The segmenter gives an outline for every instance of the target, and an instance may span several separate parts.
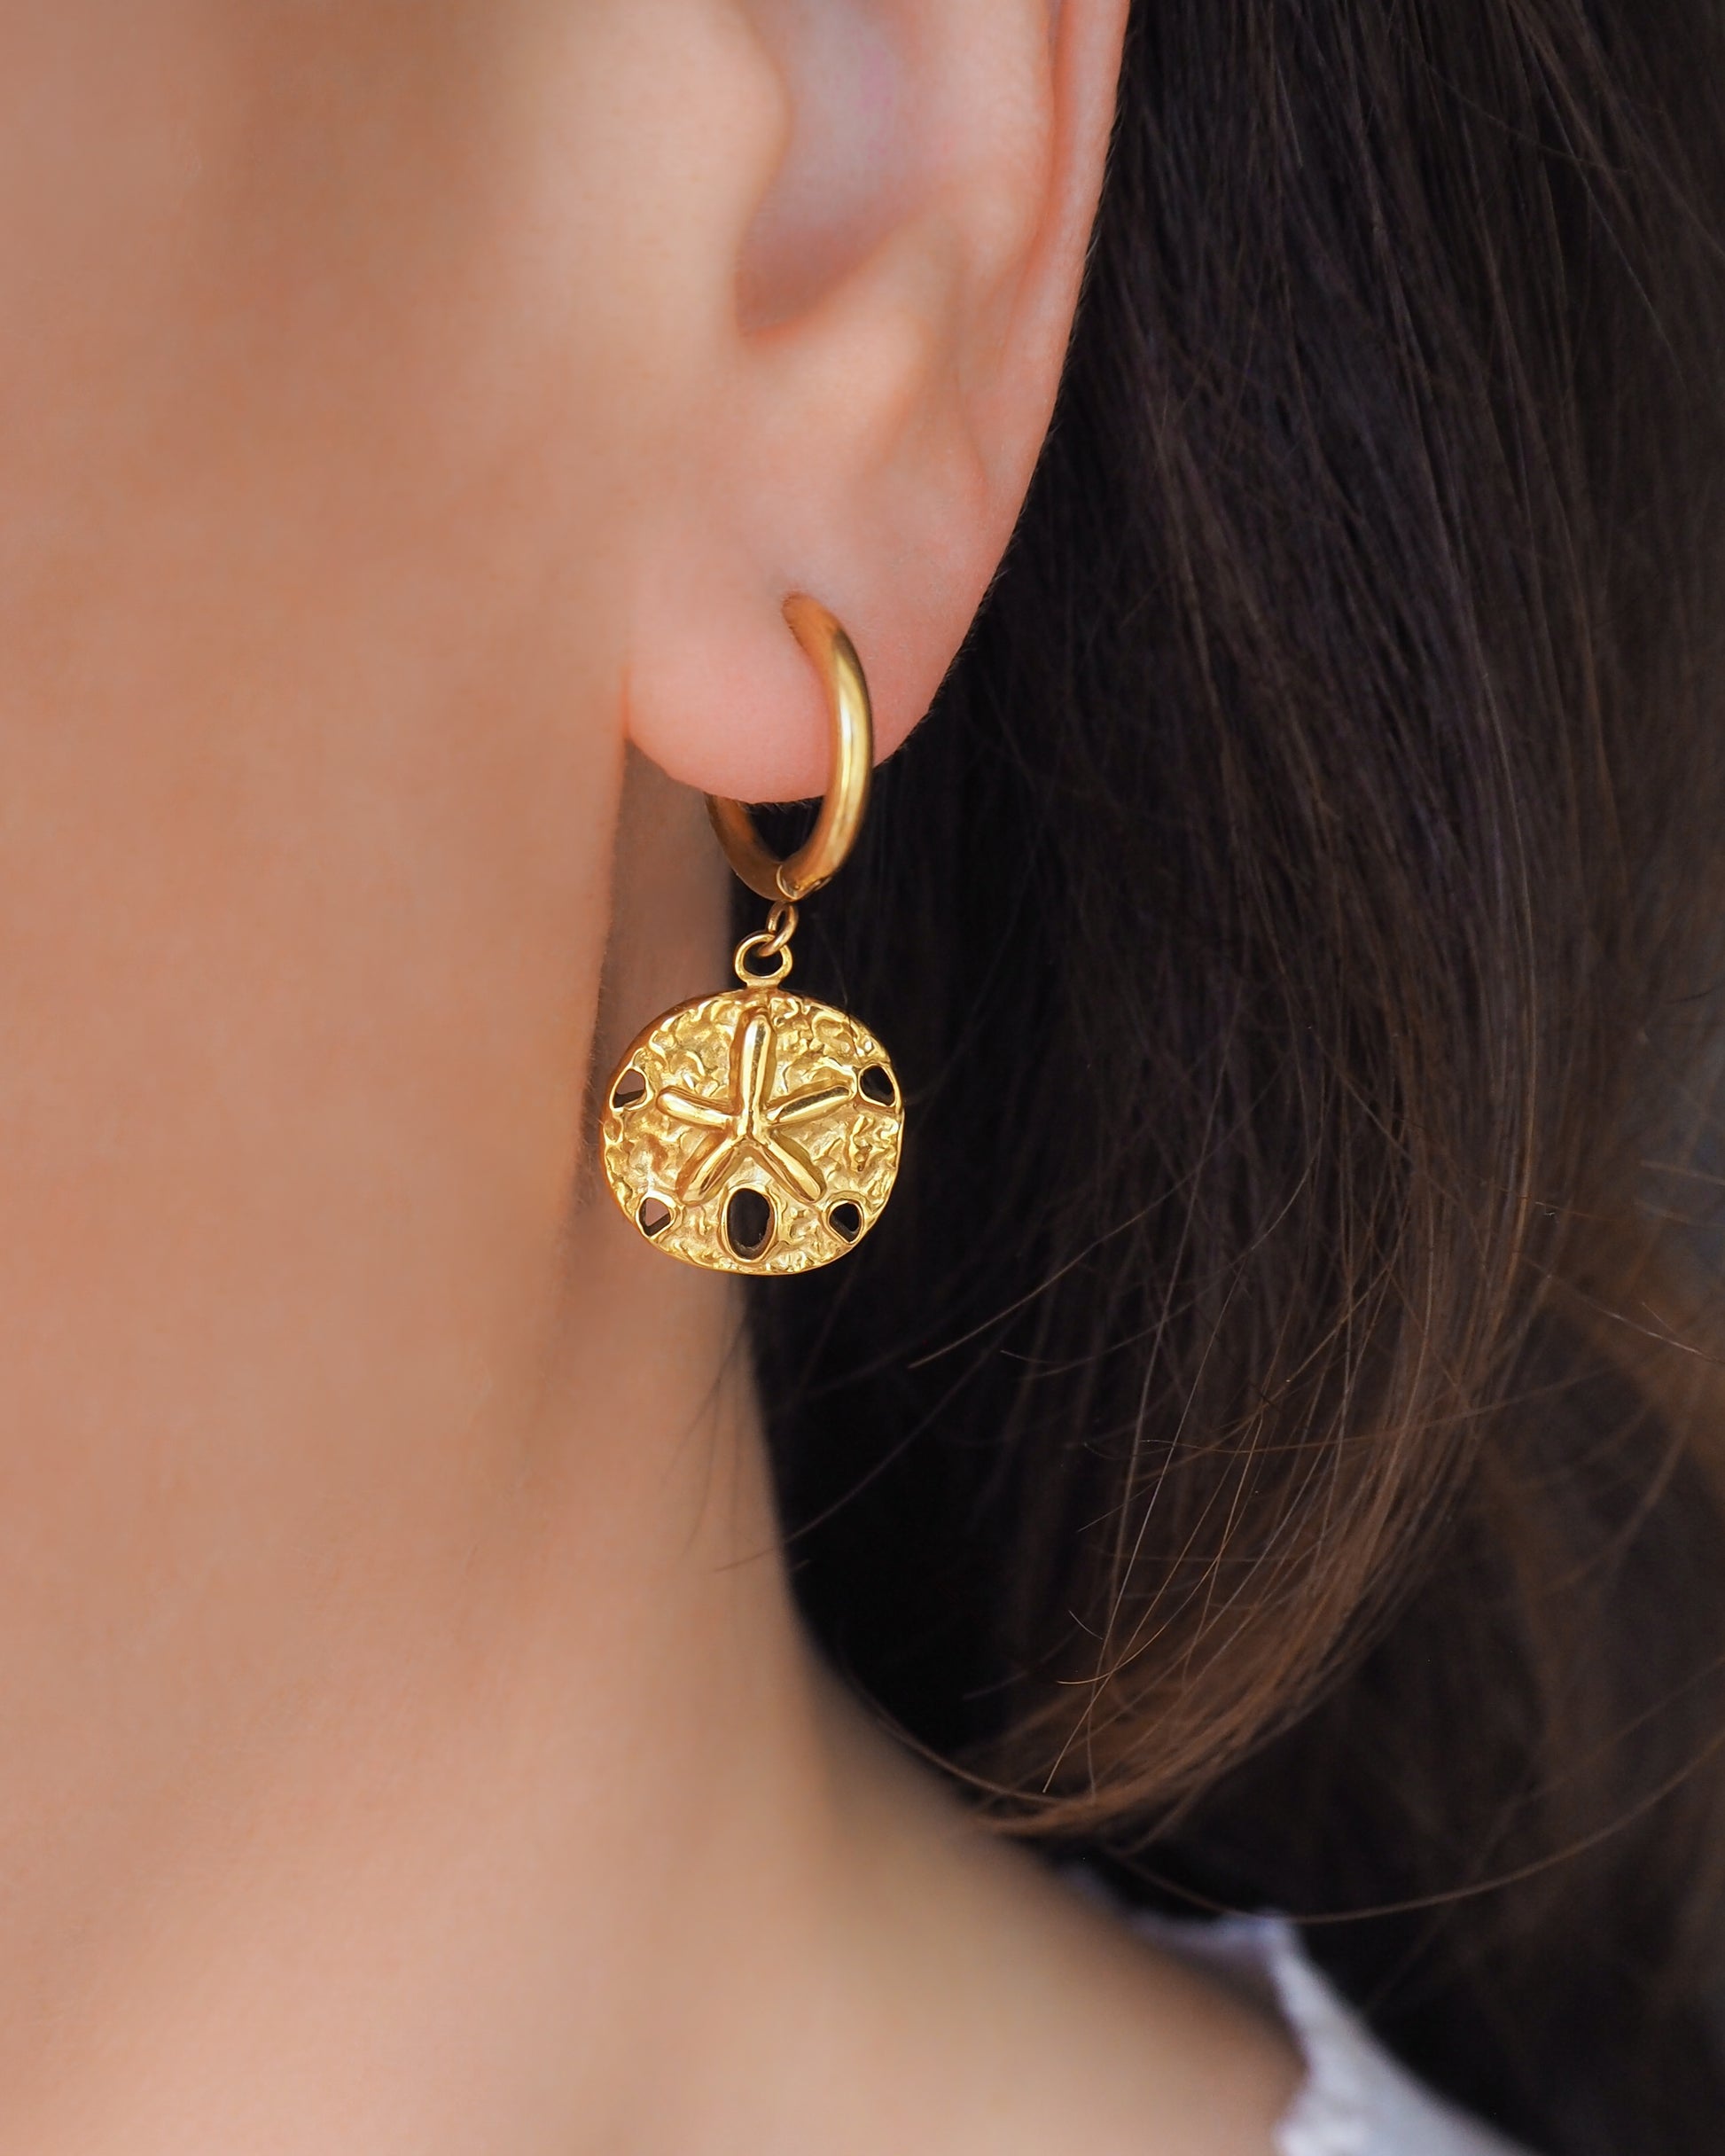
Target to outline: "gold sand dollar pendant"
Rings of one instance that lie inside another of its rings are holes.
[[[632,1043],[611,1084],[602,1121],[603,1167],[614,1196],[644,1237],[667,1254],[713,1270],[778,1277],[812,1270],[847,1253],[874,1224],[890,1195],[899,1164],[903,1123],[900,1088],[884,1048],[845,1012],[744,977],[741,988],[684,1004],[663,1014]]]

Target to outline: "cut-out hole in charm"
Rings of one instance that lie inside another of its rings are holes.
[[[858,1082],[860,1090],[865,1098],[878,1105],[891,1106],[896,1103],[896,1093],[893,1077],[883,1065],[872,1064],[863,1070]]]
[[[636,1215],[637,1224],[649,1238],[657,1238],[669,1225],[673,1217],[672,1207],[656,1196],[648,1196],[642,1201]]]
[[[725,1236],[730,1250],[738,1258],[746,1262],[761,1258],[772,1240],[775,1223],[773,1207],[763,1192],[751,1187],[736,1190],[729,1200],[725,1211]]]
[[[648,1090],[646,1079],[639,1070],[631,1068],[623,1073],[613,1088],[611,1098],[613,1106],[620,1110],[636,1105],[644,1098]]]
[[[846,1200],[834,1205],[828,1213],[828,1223],[835,1233],[847,1244],[855,1242],[862,1229],[862,1215],[860,1207],[855,1201]]]

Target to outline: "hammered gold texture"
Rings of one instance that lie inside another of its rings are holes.
[[[856,1020],[842,1011],[764,984],[727,991],[669,1010],[640,1035],[621,1059],[607,1088],[601,1129],[604,1169],[619,1206],[642,1233],[641,1207],[649,1199],[670,1209],[670,1220],[647,1240],[675,1257],[714,1270],[777,1277],[811,1270],[844,1255],[874,1225],[890,1193],[899,1164],[903,1125],[902,1096],[886,1051]],[[772,1233],[756,1255],[739,1255],[726,1237],[727,1207],[738,1190],[757,1191],[773,1207]],[[872,1065],[891,1079],[892,1105],[870,1100],[859,1082]],[[861,1215],[857,1234],[848,1239],[830,1223],[833,1208],[849,1205]],[[641,1098],[620,1107],[613,1096],[630,1071],[646,1082]]]

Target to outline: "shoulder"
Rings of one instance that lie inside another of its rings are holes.
[[[1135,1912],[1126,1919],[1133,1930],[1155,1945],[1225,1980],[1274,2011],[1299,2047],[1306,2069],[1304,2081],[1277,2133],[1278,2156],[1526,2156],[1499,2136],[1446,2103],[1416,2080],[1376,2039],[1309,1959],[1292,1925],[1272,1917],[1225,1918],[1209,1922],[1175,1922]]]

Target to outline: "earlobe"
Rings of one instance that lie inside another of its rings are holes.
[[[894,749],[925,710],[1005,550],[1051,410],[1104,160],[1127,0],[750,0],[746,12],[792,113],[784,157],[734,265],[738,307],[698,371],[706,391],[673,418],[667,485],[644,519],[629,664],[632,738],[673,777],[706,792],[755,801],[808,797],[822,785],[824,737],[818,700],[779,611],[792,590],[812,591],[846,623],[869,668],[880,754]]]

